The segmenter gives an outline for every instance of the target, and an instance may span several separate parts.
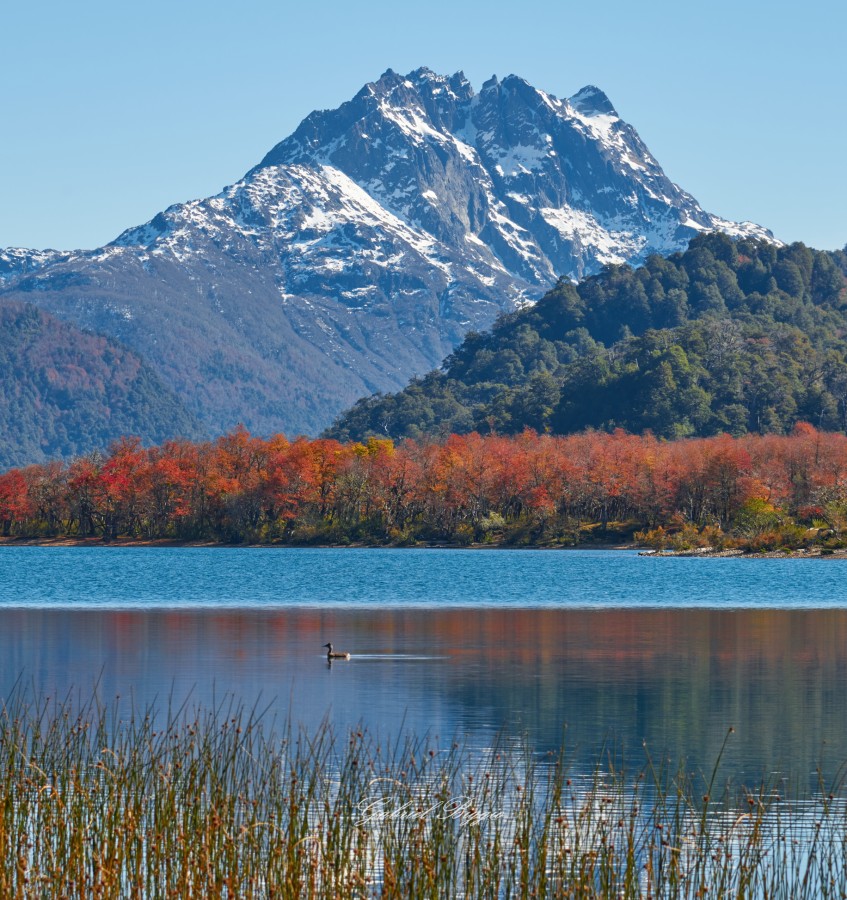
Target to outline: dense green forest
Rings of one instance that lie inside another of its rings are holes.
[[[716,232],[696,237],[686,251],[667,258],[652,255],[642,267],[612,266],[576,285],[563,280],[535,305],[502,317],[488,333],[470,333],[441,369],[413,381],[401,393],[363,398],[325,433],[340,440],[362,440],[372,436],[398,438],[471,432],[512,434],[527,428],[564,435],[585,429],[647,431],[664,438],[759,432],[787,433],[800,420],[826,430],[847,431],[847,251],[819,252],[798,243],[786,247],[753,240],[736,241]]]

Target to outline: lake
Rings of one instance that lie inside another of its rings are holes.
[[[0,551],[0,688],[5,696],[16,683],[54,696],[98,694],[104,702],[206,705],[235,700],[313,730],[325,719],[341,727],[361,725],[386,736],[406,729],[486,748],[500,735],[525,738],[539,751],[567,743],[576,767],[591,766],[604,746],[625,752],[635,765],[643,760],[642,744],[693,771],[711,770],[729,726],[734,728],[723,771],[750,783],[783,772],[816,787],[819,766],[829,776],[847,759],[847,561],[651,558],[624,551],[463,551],[459,550],[4,547]],[[322,645],[330,641],[354,657],[328,665]]]

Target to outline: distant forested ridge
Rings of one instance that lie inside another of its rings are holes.
[[[176,436],[199,437],[199,426],[174,392],[167,388],[138,355],[109,338],[86,332],[27,303],[2,301],[0,309],[0,469],[15,465],[78,455],[106,447],[126,433],[141,435],[148,444]]]
[[[527,429],[566,435],[586,429],[648,431],[663,439],[756,432],[788,433],[799,420],[833,432],[847,429],[847,253],[816,251],[798,243],[786,247],[751,239],[736,241],[720,233],[697,236],[686,251],[669,257],[651,256],[642,267],[612,266],[576,285],[562,280],[536,305],[502,317],[488,333],[470,333],[439,370],[414,380],[400,393],[363,398],[325,433],[340,440],[362,440],[372,436],[398,438],[473,432],[511,434]]]

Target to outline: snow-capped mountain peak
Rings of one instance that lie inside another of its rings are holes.
[[[593,85],[588,85],[569,98],[570,105],[579,113],[586,116],[605,115],[618,118],[617,112],[606,94],[600,89]]]
[[[716,228],[737,235],[769,236],[759,226],[727,222],[709,213],[665,176],[657,161],[599,88],[589,85],[563,100],[514,75],[488,79],[477,93],[461,72],[446,76],[421,67],[403,76],[389,69],[336,109],[313,112],[239,181],[212,197],[174,205],[99,250],[64,255],[12,250],[0,255],[0,285],[88,328],[111,333],[152,360],[173,386],[193,396],[194,410],[216,431],[240,421],[257,430],[316,431],[361,394],[400,388],[411,375],[436,366],[470,328],[486,328],[500,312],[537,299],[560,276],[579,278],[609,263],[637,263],[649,254],[681,250],[696,232]]]

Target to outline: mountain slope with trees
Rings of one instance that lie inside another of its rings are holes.
[[[196,422],[173,392],[166,388],[136,354],[105,337],[87,333],[28,304],[4,302],[0,305],[0,444],[0,468],[77,455],[104,448],[125,434],[139,435],[149,444],[176,435],[195,437],[201,433]]]
[[[410,383],[402,392],[365,398],[338,419],[326,435],[343,440],[472,432],[517,433],[528,427],[544,432],[567,434],[585,429],[648,431],[664,438],[757,432],[787,433],[800,420],[828,430],[847,431],[847,253],[815,251],[799,243],[781,247],[753,239],[737,241],[715,232],[693,239],[685,252],[648,258],[643,266],[612,265],[576,285],[562,280],[535,306],[501,317],[490,331],[470,334],[440,369]]]

